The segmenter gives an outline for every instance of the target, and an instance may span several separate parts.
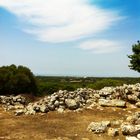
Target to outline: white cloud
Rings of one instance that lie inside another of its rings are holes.
[[[118,51],[122,45],[119,43],[115,41],[107,40],[106,40],[102,39],[104,40],[89,40],[84,42],[79,45],[79,49],[80,47],[81,49],[89,51],[93,53],[99,54],[106,53],[110,53]]]
[[[28,33],[35,35],[38,39],[45,42],[58,43],[62,42],[73,41],[95,34],[99,33],[111,27],[111,26],[122,18],[116,11],[102,9],[94,5],[89,4],[90,0],[0,0],[0,5],[19,17],[19,19],[23,20],[30,26],[28,26],[24,29],[22,29]],[[97,47],[86,48],[87,49],[93,49],[97,51],[95,52],[101,52],[101,48],[105,50],[104,48],[107,48],[107,45],[103,44],[98,44],[102,46],[98,49],[96,44],[95,46]],[[86,42],[79,48],[81,48],[85,49],[84,44],[88,43]],[[110,49],[114,50],[113,45],[108,44],[110,45]]]

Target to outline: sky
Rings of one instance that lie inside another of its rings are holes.
[[[132,54],[132,45],[136,43],[140,38],[140,0],[0,0],[0,66],[14,64],[28,66],[35,75],[67,76],[82,76],[105,77],[140,77],[140,74],[132,70],[128,67],[129,61],[128,55]]]

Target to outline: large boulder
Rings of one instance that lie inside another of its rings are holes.
[[[45,105],[41,105],[40,107],[40,111],[43,113],[45,113],[49,112],[49,108]]]
[[[37,112],[34,110],[34,107],[32,103],[29,103],[27,107],[26,108],[25,114],[28,115],[33,115]]]
[[[127,117],[126,120],[128,122],[132,124],[140,124],[140,112],[138,112],[134,113],[134,114]]]
[[[53,104],[49,103],[47,106],[49,107],[47,108],[51,111],[54,111],[55,110],[55,106]]]
[[[140,125],[134,125],[126,123],[123,123],[121,126],[121,130],[124,135],[133,135],[131,136],[136,135],[140,133]]]
[[[99,105],[107,107],[126,107],[126,102],[122,100],[112,99],[114,100],[100,99],[99,100]]]
[[[110,121],[104,121],[100,122],[91,122],[88,126],[87,131],[94,132],[92,133],[98,134],[103,133],[107,131],[107,127],[110,125]]]
[[[113,88],[111,87],[105,87],[99,91],[99,95],[105,97],[106,97],[112,94],[112,92]]]
[[[133,103],[134,101],[134,103],[139,101],[138,97],[136,95],[132,94],[133,95],[129,95],[127,96],[128,100],[129,101]]]
[[[54,103],[55,108],[56,107],[59,107],[60,104],[58,100],[57,99]]]
[[[70,109],[73,110],[78,109],[79,105],[78,101],[77,103],[76,100],[72,99],[66,99],[65,102],[66,106]]]

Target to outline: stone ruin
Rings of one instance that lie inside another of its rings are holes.
[[[125,137],[126,135],[126,140],[139,140],[140,138],[140,112],[137,112],[133,114],[126,117],[125,120],[108,121],[94,122],[92,122],[88,125],[87,130],[87,131],[92,132],[95,134],[107,133],[110,136],[114,137],[119,135],[119,133],[122,133]]]
[[[89,109],[93,107],[101,106],[104,107],[127,107],[128,103],[133,105],[136,107],[140,107],[140,84],[139,83],[132,85],[128,85],[124,84],[123,86],[113,87],[104,87],[103,89],[99,90],[80,88],[74,91],[58,90],[60,91],[56,92],[49,96],[46,96],[37,101],[28,103],[25,97],[20,95],[16,96],[0,96],[0,103],[6,111],[9,110],[15,110],[15,115],[28,114],[26,115],[30,114],[33,115],[39,112],[42,113],[46,113],[50,111],[59,111],[57,112],[62,113],[66,110],[78,110],[86,108]]]
[[[10,110],[14,110],[15,115],[23,115],[21,114],[30,115],[34,115],[37,113],[46,113],[50,111],[56,111],[60,113],[64,113],[69,110],[77,111],[85,109],[91,109],[97,107],[117,107],[126,108],[130,106],[132,106],[136,108],[140,108],[140,83],[139,83],[132,85],[128,85],[124,84],[123,86],[111,87],[104,87],[103,89],[99,90],[80,88],[74,91],[58,90],[60,91],[56,92],[49,96],[42,97],[40,100],[32,102],[27,102],[27,99],[23,96],[20,95],[16,96],[0,96],[0,104],[4,109],[6,111]],[[140,112],[134,112],[136,113],[129,116],[124,120],[108,121],[95,122],[91,122],[87,128],[87,131],[93,132],[95,134],[106,133],[110,136],[116,136],[120,134],[118,133],[121,133],[126,136],[126,140],[139,140],[140,138]]]

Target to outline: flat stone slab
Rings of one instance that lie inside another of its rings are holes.
[[[126,102],[122,100],[116,100],[118,99],[111,100],[103,99],[99,99],[99,105],[106,107],[126,107]]]

